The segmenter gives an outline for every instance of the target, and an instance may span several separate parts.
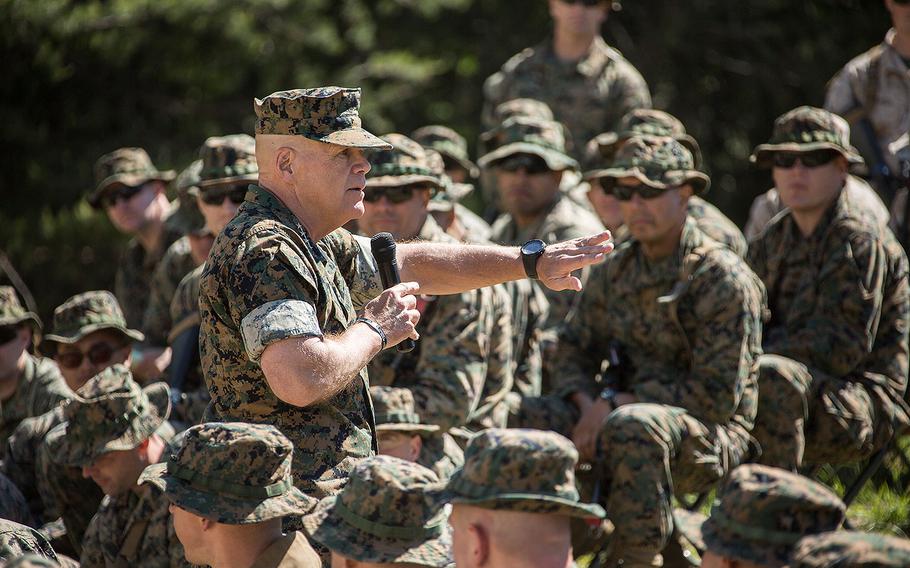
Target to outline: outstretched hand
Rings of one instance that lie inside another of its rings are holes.
[[[583,288],[580,279],[571,273],[587,266],[601,262],[614,248],[610,231],[604,231],[595,235],[583,237],[548,245],[537,263],[537,274],[541,283],[554,291],[569,290],[579,291]]]

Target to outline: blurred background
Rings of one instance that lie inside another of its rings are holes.
[[[362,86],[364,126],[377,133],[410,131],[427,123],[445,123],[465,135],[474,147],[479,133],[482,81],[517,51],[540,42],[549,33],[550,21],[544,0],[7,0],[0,2],[0,58],[3,62],[0,113],[5,151],[0,152],[0,246],[31,289],[46,322],[53,308],[75,292],[112,287],[115,261],[125,238],[116,232],[103,214],[93,212],[82,198],[93,186],[92,164],[102,154],[122,146],[145,146],[159,169],[183,169],[207,136],[253,130],[252,98],[283,89],[324,85]],[[622,11],[611,15],[604,31],[607,42],[620,50],[648,80],[656,107],[678,115],[701,144],[714,185],[707,197],[742,226],[753,197],[769,187],[769,175],[748,166],[750,148],[768,138],[775,117],[800,104],[822,105],[825,84],[847,60],[881,42],[890,20],[879,0],[689,0],[682,2],[624,0]]]

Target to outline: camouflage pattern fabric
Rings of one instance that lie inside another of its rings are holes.
[[[155,383],[143,390],[133,379],[129,369],[120,364],[115,364],[101,372],[80,389],[80,394],[63,408],[63,416],[66,421],[62,426],[62,435],[54,438],[53,443],[48,437],[48,444],[54,449],[53,454],[58,463],[80,467],[90,464],[99,457],[109,452],[134,449],[163,426],[170,412],[170,399],[168,386],[163,383]]]
[[[151,181],[156,180],[166,183],[174,179],[177,174],[172,170],[160,171],[155,167],[146,151],[141,148],[132,147],[119,149],[104,155],[97,160],[94,169],[96,186],[86,199],[94,208],[101,208],[100,199],[108,188],[119,185],[135,187]]]
[[[695,221],[697,226],[704,234],[728,248],[741,258],[745,258],[748,250],[747,240],[736,224],[725,215],[713,204],[698,196],[693,196],[689,199],[687,211],[689,216]]]
[[[580,503],[575,483],[575,470],[579,456],[572,442],[557,433],[526,429],[494,429],[486,430],[475,435],[467,445],[464,465],[449,479],[440,501],[456,504],[464,504],[491,509],[518,511],[594,519],[604,519],[604,511],[599,505]]]
[[[55,363],[51,360],[26,354],[24,369],[19,377],[16,389],[10,398],[0,401],[0,460],[4,457],[9,437],[20,423],[27,418],[41,415],[51,410],[61,402],[70,399],[73,395],[60,373]]]
[[[266,345],[289,337],[312,336],[343,332],[356,319],[356,310],[383,290],[377,275],[368,266],[357,239],[341,228],[315,243],[297,219],[278,199],[261,187],[252,186],[237,215],[216,239],[200,281],[201,352],[203,372],[212,400],[206,417],[211,420],[273,424],[294,443],[294,476],[298,487],[310,496],[321,497],[338,491],[358,461],[375,453],[372,412],[369,400],[366,370],[339,393],[323,404],[302,408],[286,404],[273,394],[257,361]]]
[[[775,120],[771,138],[768,143],[757,146],[750,157],[750,161],[761,167],[770,167],[774,152],[805,152],[817,150],[834,150],[840,153],[852,164],[862,164],[864,160],[850,143],[850,127],[843,118],[827,110],[808,106],[801,106],[782,115]]]
[[[11,479],[0,472],[0,518],[11,520],[29,526],[33,526],[35,521],[23,494]]]
[[[120,257],[115,277],[115,283],[114,292],[123,310],[128,326],[132,328],[141,328],[151,292],[151,285],[157,266],[170,246],[184,235],[169,221],[173,211],[165,222],[159,246],[155,251],[146,251],[135,237],[130,240]]]
[[[479,173],[477,166],[469,159],[466,139],[450,128],[439,125],[430,125],[419,128],[413,132],[411,138],[423,146],[439,152],[447,163],[457,164],[470,178],[476,178]]]
[[[602,387],[595,381],[614,340],[620,343],[628,360],[619,371],[620,384],[613,387],[634,394],[640,403],[620,407],[608,417],[600,441],[604,478],[610,480],[607,511],[615,525],[619,549],[645,549],[657,554],[666,543],[673,525],[668,513],[671,494],[706,491],[743,458],[749,447],[749,433],[755,416],[758,391],[756,382],[764,301],[762,285],[739,257],[701,233],[692,219],[687,219],[676,254],[658,261],[647,260],[637,240],[626,241],[604,263],[593,270],[577,314],[560,335],[560,350],[551,362],[562,380],[556,393],[567,398],[576,391],[596,395]]]
[[[863,117],[868,118],[876,135],[878,145],[884,155],[886,164],[894,174],[900,171],[897,157],[891,148],[892,143],[910,130],[910,113],[906,113],[910,105],[910,77],[907,72],[907,65],[893,45],[896,31],[892,29],[886,35],[882,43],[848,62],[832,79],[828,85],[824,106],[828,110],[843,116],[854,116],[851,122]],[[870,95],[875,97],[870,101]]]
[[[25,321],[30,321],[34,327],[35,333],[40,332],[42,325],[39,317],[35,313],[27,311],[21,303],[14,287],[10,286],[0,286],[0,326],[11,325],[21,323]]]
[[[121,308],[113,294],[107,291],[89,291],[72,296],[54,310],[52,330],[43,339],[48,343],[63,343],[70,344],[75,343],[89,334],[104,329],[111,329],[121,333],[130,340],[141,341],[145,338],[138,330],[128,328]],[[54,344],[48,347],[55,349]]]
[[[394,149],[383,149],[375,151],[370,157],[371,168],[367,175],[367,187],[395,187],[422,184],[444,191],[446,187],[443,157],[433,149],[425,148],[415,141],[401,134],[391,133],[381,137]]]
[[[844,189],[855,204],[865,210],[874,217],[879,224],[896,228],[899,217],[892,217],[882,200],[871,186],[863,179],[850,175],[847,179]],[[756,197],[750,208],[749,216],[743,232],[748,240],[753,240],[757,238],[774,217],[781,213],[785,208],[775,187]],[[894,211],[902,215],[902,209],[898,204],[899,195],[895,200]]]
[[[61,564],[47,558],[33,554],[27,554],[12,560],[5,565],[9,568],[56,568],[62,565],[67,567],[71,566],[76,567],[80,566],[75,562]],[[59,557],[60,560],[66,557]]]
[[[199,288],[204,266],[200,265],[187,274],[179,283],[170,306],[171,319],[173,323],[167,339],[169,345],[182,333],[192,327],[200,325],[199,306]],[[202,374],[201,362],[197,361],[188,371],[181,391],[172,397],[173,405],[171,420],[188,425],[201,423],[206,409],[211,399]]]
[[[907,386],[908,363],[907,330],[910,307],[907,258],[892,234],[874,221],[865,210],[855,205],[849,193],[842,191],[809,238],[801,236],[790,213],[780,215],[750,247],[749,263],[768,288],[771,317],[765,328],[761,366],[759,415],[754,433],[763,448],[762,463],[792,469],[806,463],[841,463],[866,457],[888,440],[895,428],[910,421],[904,396]]]
[[[531,154],[543,158],[552,171],[574,170],[579,167],[578,162],[566,154],[565,128],[558,122],[522,117],[516,117],[507,120],[495,130],[492,139],[487,143],[494,147],[477,161],[482,168],[495,167],[496,163],[514,154]]]
[[[21,491],[27,503],[29,510],[33,512],[35,519],[40,522],[49,521],[59,516],[54,506],[46,511],[42,499],[49,497],[47,488],[41,486],[36,468],[38,451],[47,433],[55,426],[63,421],[62,408],[58,406],[52,410],[39,416],[28,418],[22,421],[9,437],[5,457],[2,464],[2,471]]]
[[[484,85],[483,123],[486,128],[496,127],[494,110],[498,105],[511,99],[528,98],[544,102],[551,108],[555,118],[566,126],[576,144],[576,151],[580,156],[583,144],[599,133],[616,129],[622,116],[633,109],[651,107],[651,100],[647,85],[636,69],[616,50],[597,37],[592,44],[589,53],[577,62],[561,62],[553,51],[551,38],[534,47],[527,49],[514,56],[503,65],[502,69],[487,79]]]
[[[182,434],[174,453],[163,463],[149,466],[140,477],[139,484],[148,483],[160,489],[173,504],[196,515],[225,524],[239,525],[252,524],[293,515],[302,516],[316,505],[316,500],[306,496],[294,486],[291,469],[293,448],[290,441],[273,426],[241,423],[207,423],[192,427]]]
[[[701,550],[707,550],[727,559],[775,568],[786,566],[794,546],[802,536],[827,533],[839,529],[845,518],[846,506],[830,489],[808,478],[780,469],[752,464],[735,468],[722,488],[709,516],[679,511],[679,525],[682,533]]]
[[[330,86],[326,87],[280,91],[254,101],[254,108],[257,118],[255,133],[271,135],[298,135],[314,140],[344,146],[381,149],[391,149],[389,144],[363,129],[359,111],[361,92],[360,88],[343,88]]]
[[[167,338],[173,323],[170,314],[170,304],[174,297],[177,286],[183,277],[195,268],[197,264],[192,256],[188,237],[184,236],[177,240],[167,249],[153,274],[147,306],[144,313],[142,327],[148,345],[162,347],[167,345]]]
[[[606,168],[589,170],[584,173],[587,178],[599,178],[605,189],[610,189],[616,180],[627,177],[634,177],[643,184],[657,188],[666,188],[687,184],[691,185],[696,196],[702,194],[710,187],[710,180],[707,175],[695,169],[694,159],[691,152],[674,138],[646,135],[636,135],[625,141],[616,153],[614,158]]]
[[[185,235],[194,233],[199,234],[205,229],[205,220],[198,206],[194,193],[198,190],[199,177],[202,167],[202,161],[197,159],[178,174],[174,184],[176,186],[178,207],[171,219],[171,224]]]
[[[258,167],[255,154],[255,139],[247,134],[233,134],[225,136],[209,137],[203,144],[200,150],[200,157],[202,164],[198,184],[199,191],[203,191],[207,188],[226,185],[241,185],[245,183],[255,183],[258,179]]]
[[[434,498],[439,481],[435,474],[422,466],[392,457],[379,455],[362,462],[351,472],[350,481],[339,494],[322,500],[314,512],[303,519],[304,528],[311,539],[358,562],[371,563],[409,563],[422,566],[442,568],[451,564],[451,539],[445,510],[436,510]]]
[[[842,568],[898,568],[910,566],[910,540],[887,535],[852,531],[836,531],[803,538],[796,545],[788,566],[792,568],[824,568],[835,566]]]
[[[686,128],[678,118],[664,111],[645,108],[640,108],[627,113],[621,120],[617,131],[606,132],[598,135],[586,143],[585,151],[585,162],[598,161],[603,158],[609,161],[613,159],[618,148],[629,138],[640,135],[648,135],[674,138],[693,154],[695,168],[700,168],[702,160],[700,148],[696,140],[686,132]],[[586,171],[592,168],[586,167]]]
[[[28,554],[33,554],[56,561],[58,560],[57,555],[45,538],[32,528],[9,520],[0,518],[0,564],[4,565],[18,557]]]
[[[371,385],[409,389],[413,395],[416,413],[427,423],[440,426],[443,431],[466,425],[471,419],[480,420],[479,409],[489,413],[497,401],[485,401],[485,408],[480,408],[491,356],[499,356],[490,352],[490,336],[493,326],[493,289],[487,288],[456,294],[425,298],[417,307],[424,314],[417,326],[421,339],[414,350],[403,354],[393,349],[384,351],[371,360],[368,366]],[[421,241],[450,243],[454,241],[428,216],[417,237]],[[511,387],[512,376],[509,362],[499,368],[505,376],[499,375],[493,378],[498,384],[494,396],[502,397]],[[497,345],[506,360],[510,362],[510,340]]]

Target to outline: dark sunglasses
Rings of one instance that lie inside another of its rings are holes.
[[[108,191],[99,199],[103,207],[108,208],[114,207],[120,200],[127,201],[131,199],[143,189],[144,185],[137,186],[120,186],[114,189]]]
[[[208,205],[221,205],[226,197],[234,204],[240,204],[244,201],[247,190],[246,186],[231,187],[207,190],[202,190],[200,194],[201,200]]]
[[[105,365],[110,361],[115,351],[121,349],[126,344],[114,345],[104,342],[100,342],[95,344],[86,352],[71,351],[63,353],[57,353],[55,359],[59,366],[68,369],[74,369],[80,367],[86,357],[94,365]]]
[[[496,165],[500,170],[508,172],[517,172],[524,169],[527,175],[536,175],[546,173],[551,171],[545,160],[541,157],[527,154],[521,154],[508,157],[502,160]]]
[[[364,190],[364,201],[371,203],[376,203],[384,196],[391,204],[400,204],[412,199],[416,186],[399,186],[400,187],[368,188]]]
[[[587,7],[591,7],[599,5],[604,3],[604,0],[560,0],[565,4],[573,5],[578,4],[582,4]]]
[[[0,326],[0,345],[4,345],[8,343],[17,337],[20,326],[19,324],[14,324],[12,325],[8,325]]]
[[[780,168],[793,168],[798,160],[804,166],[808,168],[815,168],[829,163],[835,159],[840,153],[832,150],[816,150],[807,152],[776,152],[773,156],[773,166]]]
[[[642,199],[652,199],[658,197],[671,188],[658,188],[642,184],[634,186],[619,185],[615,184],[611,188],[610,192],[615,198],[621,201],[628,201],[632,199],[633,195],[637,193]]]

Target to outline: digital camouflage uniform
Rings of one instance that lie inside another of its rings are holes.
[[[21,556],[28,554],[32,554],[55,561],[59,559],[54,550],[43,536],[32,528],[7,519],[0,518],[0,565],[4,565]]]
[[[793,469],[804,463],[842,463],[862,459],[890,440],[893,431],[910,421],[904,396],[907,386],[908,360],[907,332],[910,303],[907,258],[890,231],[880,226],[865,209],[856,205],[847,191],[841,191],[809,237],[802,236],[791,213],[781,214],[750,247],[749,263],[767,287],[771,317],[765,328],[760,373],[760,403],[755,435],[763,449],[762,463]],[[831,127],[831,115],[825,111],[803,107],[778,118],[770,144],[757,147],[754,159],[765,165],[773,152],[782,149],[834,148],[855,161],[860,159],[841,135]]]
[[[792,568],[828,568],[834,566],[841,568],[904,568],[910,565],[910,540],[887,535],[852,531],[837,531],[803,538],[796,544],[788,566]]]
[[[445,431],[472,423],[478,425],[489,417],[512,387],[511,348],[511,315],[508,304],[499,304],[499,311],[494,310],[494,288],[484,288],[457,294],[419,297],[417,308],[422,314],[417,329],[421,337],[414,350],[404,353],[389,349],[371,360],[368,366],[371,384],[410,390],[413,394],[417,413],[426,423],[440,426]],[[366,188],[397,187],[420,183],[444,192],[442,160],[438,154],[399,134],[390,134],[382,138],[396,149],[376,152],[371,156],[372,168],[368,174]],[[443,231],[428,214],[415,240],[442,243],[458,242]]]
[[[281,401],[270,388],[258,362],[263,350],[270,344],[288,338],[342,333],[355,321],[356,310],[381,292],[382,286],[359,242],[347,230],[339,229],[315,242],[300,222],[268,189],[252,185],[237,215],[217,237],[200,281],[200,345],[203,371],[212,399],[206,415],[208,419],[273,424],[294,443],[294,478],[298,488],[315,497],[337,493],[358,461],[375,453],[373,418],[366,369],[330,400],[308,407],[297,407]],[[256,102],[257,134],[292,134],[331,143],[388,149],[388,144],[362,129],[357,111],[360,98],[359,89],[324,88],[279,92]]]
[[[166,421],[170,408],[169,391],[164,383],[157,383],[143,390],[133,380],[127,368],[118,364],[103,371],[84,386],[78,397],[64,407],[66,422],[54,428],[47,436],[45,445],[58,463],[80,468],[89,465],[107,452],[131,450],[157,433],[167,444],[175,434]],[[105,496],[83,539],[80,562],[85,567],[106,566],[186,566],[182,546],[177,539],[168,510],[168,501],[157,487],[134,487],[122,494]],[[170,449],[165,447],[162,457],[167,458]]]
[[[588,181],[599,177],[599,172],[605,169],[615,159],[616,151],[628,139],[637,135],[668,136],[674,138],[692,154],[694,169],[701,169],[702,163],[700,148],[696,140],[686,133],[686,129],[679,119],[663,111],[648,109],[637,109],[624,116],[617,132],[607,132],[597,136],[589,142],[585,151],[584,172],[583,180]],[[741,257],[745,257],[748,243],[739,228],[715,206],[699,196],[694,196],[689,200],[688,211],[700,230],[709,237],[724,245]],[[628,227],[624,226],[613,230],[613,239],[617,245],[629,237]]]
[[[433,499],[439,483],[437,476],[425,467],[393,457],[380,455],[361,462],[352,470],[350,480],[338,495],[324,498],[314,511],[303,519],[304,529],[312,540],[348,558],[364,563],[397,563],[439,568],[452,565],[451,536],[447,521],[448,515],[445,510],[437,510]]]
[[[759,465],[750,464],[735,468],[721,489],[709,516],[682,510],[676,511],[680,531],[700,551],[710,551],[718,556],[739,562],[747,562],[769,568],[785,567],[796,544],[804,535],[831,534],[840,528],[845,518],[846,506],[830,489],[808,478],[780,469]]]
[[[316,500],[307,496],[294,486],[291,469],[293,447],[290,441],[273,426],[241,423],[207,423],[192,427],[180,436],[180,442],[166,462],[149,466],[140,477],[140,484],[149,484],[161,491],[171,503],[195,515],[226,525],[251,525],[283,517],[305,515],[315,506]],[[302,533],[291,532],[273,543],[254,561],[254,566],[318,568],[322,566],[321,561]]]
[[[532,48],[526,49],[508,60],[499,71],[485,81],[483,118],[486,129],[496,126],[493,112],[496,106],[511,99],[528,98],[543,101],[551,108],[556,119],[566,126],[576,146],[576,152],[579,158],[585,142],[601,132],[615,130],[622,116],[632,109],[652,106],[647,84],[637,70],[616,50],[610,47],[599,36],[593,41],[588,53],[577,62],[562,62],[554,52],[551,38]]]
[[[764,301],[763,287],[742,259],[701,232],[691,218],[686,220],[676,252],[663,259],[649,260],[635,238],[624,243],[593,271],[576,317],[564,328],[553,364],[561,379],[557,393],[566,398],[562,405],[524,406],[524,424],[547,422],[558,431],[569,434],[579,415],[567,398],[576,391],[596,396],[603,385],[634,394],[639,402],[620,407],[609,415],[600,434],[598,468],[608,489],[607,512],[615,527],[615,554],[644,559],[658,554],[667,542],[673,527],[669,506],[672,495],[707,491],[748,453],[758,393],[756,382]],[[633,176],[658,188],[690,183],[698,194],[707,187],[707,176],[694,170],[691,154],[672,138],[636,137],[626,142],[603,177],[613,180]],[[616,342],[625,356],[612,385],[599,384],[595,379]]]
[[[423,420],[417,412],[413,393],[409,390],[378,386],[373,386],[370,391],[374,407],[377,432],[392,432],[420,436],[422,443],[420,454],[416,462],[430,469],[442,480],[448,479],[457,467],[463,464],[463,452],[453,437],[447,432],[441,431],[440,427]],[[381,440],[378,449],[382,451]]]
[[[178,285],[170,306],[171,320],[173,324],[166,340],[173,350],[182,334],[189,331],[197,335],[201,323],[199,313],[199,288],[205,265],[200,265],[184,276]],[[211,400],[211,396],[205,383],[198,354],[198,337],[195,346],[191,344],[187,347],[193,350],[192,361],[186,372],[183,384],[180,389],[172,391],[175,401],[172,420],[188,425],[200,423]]]
[[[135,328],[141,327],[149,299],[152,278],[156,268],[169,246],[182,236],[180,230],[167,219],[164,225],[157,249],[153,251],[146,251],[135,237],[130,240],[120,257],[116,274],[114,292],[122,306],[129,326]],[[171,182],[177,175],[172,170],[158,171],[145,150],[141,148],[121,148],[99,158],[95,165],[96,186],[87,199],[90,204],[97,209],[102,208],[101,199],[108,189],[117,186],[126,186],[135,187],[151,181]],[[172,211],[167,217],[174,216]]]
[[[530,226],[519,228],[510,213],[503,213],[493,224],[493,242],[509,245],[520,245],[531,239],[541,239],[548,244],[594,234],[603,230],[603,226],[594,214],[576,204],[559,192],[549,210],[542,214],[539,220]],[[544,159],[552,171],[563,171],[577,168],[577,162],[565,154],[565,143],[561,129],[557,123],[518,117],[508,120],[503,124],[497,137],[495,149],[482,157],[479,162],[482,167],[495,168],[498,161],[516,154],[534,154]],[[542,352],[547,353],[553,346],[556,328],[573,317],[580,298],[579,294],[572,291],[554,291],[547,288],[543,291],[549,303],[548,319],[539,333],[543,343]],[[546,384],[541,388],[545,394],[549,388]],[[582,282],[587,276],[587,269],[582,274]]]
[[[72,395],[53,361],[26,353],[24,367],[17,381],[16,389],[10,397],[0,401],[0,460],[4,458],[9,437],[22,420],[31,417],[38,416],[52,409],[62,401],[69,399]],[[15,325],[27,322],[32,326],[34,337],[37,337],[41,324],[37,315],[27,311],[21,304],[12,286],[0,286],[0,326]]]

